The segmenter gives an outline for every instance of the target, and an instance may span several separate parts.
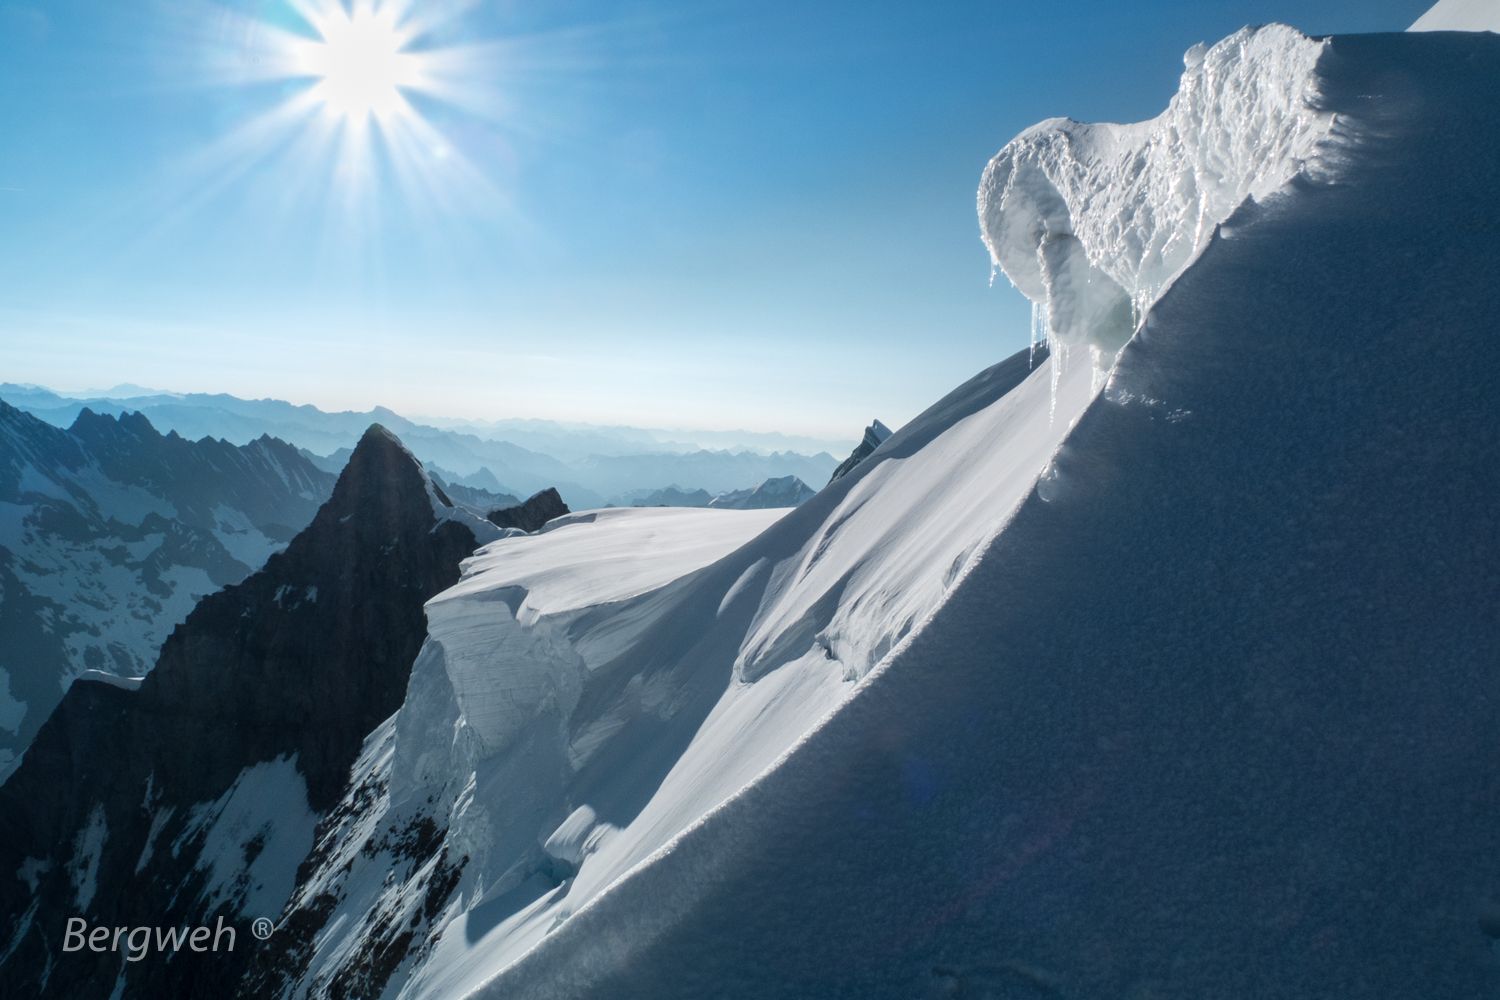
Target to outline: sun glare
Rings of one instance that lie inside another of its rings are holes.
[[[498,46],[492,43],[436,44],[435,39],[451,36],[447,22],[470,7],[466,0],[453,4],[418,4],[416,0],[277,0],[297,13],[296,27],[247,18],[235,25],[246,49],[238,59],[221,61],[237,71],[234,81],[257,86],[271,99],[259,113],[243,122],[195,159],[206,185],[220,186],[245,175],[271,176],[261,165],[280,164],[268,189],[283,206],[317,204],[343,227],[338,239],[376,224],[398,205],[415,213],[460,213],[467,217],[507,210],[508,200],[489,174],[473,165],[461,147],[423,112],[444,106],[444,121],[477,116],[498,122],[496,94],[489,79]],[[268,84],[280,83],[278,96]]]
[[[399,88],[414,86],[419,80],[418,57],[401,51],[408,40],[389,18],[362,6],[350,14],[338,8],[315,24],[324,41],[306,46],[301,60],[303,71],[321,78],[311,95],[336,115],[360,119],[372,114],[384,119],[406,106]]]

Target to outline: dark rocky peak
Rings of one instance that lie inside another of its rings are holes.
[[[249,874],[268,837],[277,842],[275,805],[260,804],[260,828],[222,834],[246,841],[208,859],[201,804],[224,802],[257,767],[284,775],[301,773],[307,794],[294,790],[292,808],[320,815],[339,800],[365,737],[401,705],[414,658],[427,634],[423,603],[459,579],[459,562],[475,549],[475,534],[463,524],[435,514],[426,474],[400,441],[378,425],[365,432],[329,498],[306,529],[248,579],[202,599],[165,643],[156,667],[135,689],[85,680],[74,683],[42,728],[15,773],[0,788],[0,871],[32,871],[35,879],[0,878],[0,941],[14,942],[0,996],[106,997],[122,967],[119,954],[69,954],[67,963],[54,960],[62,927],[71,915],[109,926],[201,926],[218,914],[234,919],[262,876]],[[251,951],[244,949],[233,959],[193,962],[193,955],[128,967],[126,996],[226,995]],[[289,886],[306,846],[293,856],[274,855],[279,877]],[[96,891],[81,901],[74,875],[85,868]],[[243,877],[226,882],[215,874],[227,864],[244,866]]]
[[[237,771],[244,758],[270,759],[280,752],[297,752],[317,809],[336,796],[366,732],[400,706],[410,665],[426,633],[422,602],[458,580],[458,563],[477,545],[473,532],[461,524],[435,517],[422,467],[394,435],[375,424],[362,437],[332,494],[306,529],[246,582],[205,598],[165,644],[157,667],[142,686],[143,701],[196,717],[218,719],[240,726],[249,742],[224,765]]]
[[[572,513],[555,488],[548,488],[537,493],[519,505],[492,511],[486,515],[489,521],[500,528],[517,528],[529,533],[537,531],[551,519]]]
[[[845,475],[866,458],[894,433],[876,418],[870,426],[865,429],[862,440],[845,460],[839,465],[830,478],[829,483],[836,481]]]

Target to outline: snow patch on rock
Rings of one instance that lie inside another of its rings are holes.
[[[191,839],[204,838],[196,867],[210,874],[202,893],[210,908],[227,901],[239,912],[257,916],[278,914],[294,890],[296,868],[312,847],[317,816],[308,806],[305,781],[297,769],[295,757],[282,756],[243,769],[233,784],[218,800],[193,807],[192,817],[172,846],[174,857]]]
[[[79,912],[86,912],[97,890],[97,875],[104,846],[108,838],[108,829],[103,804],[95,804],[87,823],[78,833],[74,842],[74,856],[67,866],[76,892],[76,904]]]

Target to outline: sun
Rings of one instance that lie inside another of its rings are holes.
[[[300,56],[301,69],[308,75],[320,78],[310,96],[338,117],[361,120],[371,115],[385,120],[407,107],[400,88],[416,86],[420,81],[420,57],[401,51],[410,40],[389,15],[360,5],[351,13],[336,5],[313,24],[323,40],[305,46]]]

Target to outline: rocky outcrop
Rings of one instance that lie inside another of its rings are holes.
[[[70,429],[63,430],[0,401],[0,782],[4,779],[73,679],[90,670],[129,677],[142,675],[153,665],[163,642],[203,595],[242,581],[304,528],[331,493],[337,477],[317,468],[285,442],[267,436],[238,447],[221,440],[188,441],[172,433],[161,435],[140,413],[113,418],[83,409]]]
[[[836,468],[829,481],[831,483],[840,479],[871,454],[882,443],[891,436],[892,432],[877,418],[865,429],[862,440],[845,460]]]
[[[0,996],[107,997],[120,985],[126,996],[227,996],[256,949],[247,924],[254,916],[276,917],[293,887],[319,817],[341,798],[366,736],[401,705],[414,659],[426,635],[423,602],[459,579],[459,562],[476,548],[473,530],[434,511],[427,475],[397,439],[377,424],[363,436],[332,494],[310,525],[251,578],[202,600],[164,645],[157,667],[135,689],[85,680],[74,684],[0,792],[0,871],[27,874],[0,880]],[[120,950],[61,952],[68,919],[109,927],[209,927],[220,917],[239,931],[235,952],[200,955],[184,950],[137,963],[123,962]]]
[[[555,488],[548,488],[537,493],[523,503],[516,506],[491,511],[486,515],[489,521],[500,528],[515,528],[528,532],[538,531],[550,519],[572,513]]]

